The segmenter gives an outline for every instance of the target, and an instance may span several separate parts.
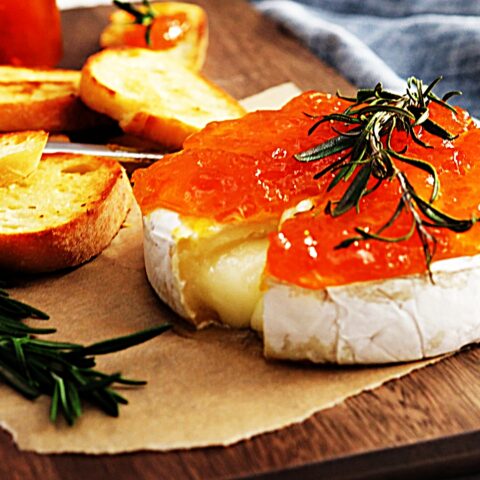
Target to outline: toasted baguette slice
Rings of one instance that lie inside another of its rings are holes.
[[[48,138],[48,134],[43,131],[24,131],[26,132],[9,133],[0,135],[0,186],[7,186],[13,183],[21,180],[30,175],[38,166],[44,148]]]
[[[0,132],[6,132],[26,130],[67,131],[82,130],[110,123],[107,118],[87,108],[80,100],[78,96],[78,88],[80,80],[80,72],[72,70],[52,70],[32,69],[8,66],[0,66]]]
[[[57,154],[43,156],[37,169],[26,179],[6,187],[0,187],[0,270],[10,270],[36,273],[57,270],[78,265],[97,255],[109,244],[120,228],[130,207],[132,197],[130,185],[122,167],[113,160],[97,157]]]
[[[204,64],[208,42],[208,33],[207,16],[204,10],[196,5],[180,2],[164,2],[150,4],[156,16],[151,28],[150,39],[150,46],[146,42],[145,37],[146,25],[134,24],[134,17],[125,11],[117,10],[110,17],[110,24],[105,28],[100,37],[100,44],[103,48],[124,46],[150,48],[154,50],[165,50],[179,63],[194,70],[200,70]],[[138,10],[145,10],[141,5]]]
[[[88,106],[117,120],[124,131],[158,142],[170,148],[181,148],[183,142],[186,137],[202,128],[209,122],[240,117],[246,112],[237,101],[202,76],[178,64],[165,52],[136,48],[107,49],[90,57],[83,68],[79,95]]]

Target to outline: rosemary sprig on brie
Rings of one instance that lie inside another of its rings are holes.
[[[405,155],[407,148],[395,149],[392,145],[392,136],[395,131],[403,131],[417,144],[427,149],[433,148],[418,136],[415,129],[420,126],[429,133],[447,141],[452,141],[457,137],[431,119],[428,106],[432,101],[456,114],[455,109],[447,103],[448,98],[461,92],[450,92],[440,98],[432,91],[441,79],[441,76],[427,86],[419,79],[413,77],[408,79],[406,93],[402,95],[385,90],[380,83],[373,89],[359,89],[355,98],[336,95],[352,104],[342,112],[324,116],[314,123],[308,134],[312,133],[324,122],[338,122],[347,128],[343,132],[332,126],[336,136],[308,150],[295,155],[296,160],[303,162],[313,162],[335,154],[341,154],[340,158],[334,161],[315,175],[317,179],[333,172],[333,178],[327,188],[327,193],[342,181],[350,183],[339,200],[328,202],[326,212],[333,217],[338,217],[354,208],[358,209],[361,199],[375,191],[384,181],[397,180],[401,193],[399,202],[388,221],[373,233],[359,227],[354,230],[359,235],[347,239],[338,244],[336,248],[346,248],[358,241],[373,240],[388,242],[407,241],[416,233],[420,239],[424,253],[427,271],[432,280],[430,267],[438,242],[431,228],[445,228],[458,233],[467,232],[474,224],[477,218],[457,219],[433,206],[440,190],[440,185],[435,167],[427,161]],[[425,172],[433,178],[430,199],[423,198],[409,181],[406,174],[401,168],[401,164],[407,164]],[[411,216],[411,228],[404,235],[395,237],[386,235],[386,231],[391,227],[403,211]]]

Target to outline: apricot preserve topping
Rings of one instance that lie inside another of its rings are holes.
[[[355,114],[361,123],[352,122],[342,117],[364,107],[366,98],[357,106],[350,100],[316,92],[307,92],[289,102],[280,111],[259,111],[248,114],[241,119],[212,123],[186,140],[183,151],[170,155],[145,170],[137,170],[134,175],[134,192],[144,215],[160,208],[172,210],[184,216],[209,218],[223,224],[276,218],[281,225],[271,234],[265,274],[280,281],[314,289],[360,281],[388,278],[427,271],[434,254],[436,259],[480,254],[480,228],[472,228],[474,213],[480,211],[480,162],[476,162],[480,147],[480,132],[464,110],[447,106],[439,99],[427,101],[432,91],[422,85],[419,91],[411,82],[410,95],[423,95],[424,105],[397,120],[393,129],[387,120],[374,130],[373,145],[369,142],[362,157],[352,157],[353,144],[323,154],[312,162],[307,157],[319,145],[334,145],[337,138],[358,139],[356,128],[371,121],[379,111],[374,109]],[[391,95],[377,87],[373,95]]]
[[[297,160],[308,163],[317,161],[336,153],[345,152],[337,161],[331,163],[314,176],[318,178],[334,171],[333,177],[326,190],[331,191],[341,180],[349,184],[338,201],[326,203],[326,214],[336,218],[354,208],[359,209],[359,200],[375,191],[385,181],[397,181],[400,192],[398,202],[391,212],[391,216],[378,229],[371,231],[356,227],[355,231],[358,235],[342,241],[335,248],[346,248],[356,242],[371,240],[394,243],[408,240],[416,233],[423,249],[427,270],[432,281],[430,266],[437,247],[437,240],[431,228],[444,228],[459,233],[467,232],[477,220],[473,215],[468,219],[456,219],[432,205],[440,194],[440,181],[435,166],[427,161],[406,155],[408,148],[406,141],[409,137],[414,143],[425,149],[434,149],[433,145],[416,134],[419,127],[442,141],[452,141],[458,136],[430,118],[429,104],[433,102],[456,115],[456,110],[445,101],[459,92],[448,92],[442,100],[433,93],[433,89],[440,80],[441,76],[425,88],[421,80],[411,77],[407,82],[407,91],[403,96],[384,90],[380,83],[373,89],[360,89],[355,98],[345,98],[352,104],[339,114],[334,113],[321,117],[310,129],[310,133],[323,123],[337,120],[347,127],[336,131],[338,135],[308,150],[294,156]],[[407,176],[401,165],[409,165],[426,173],[431,181],[431,191],[429,197],[419,194]],[[404,211],[411,219],[411,229],[398,236],[385,234]],[[404,133],[404,142],[396,146],[392,136],[399,131]]]
[[[131,30],[125,32],[124,37],[125,44],[134,47],[151,47],[154,49],[166,49],[174,47],[183,37],[188,27],[187,17],[185,13],[178,13],[174,14],[157,16],[149,0],[142,0],[142,7],[137,7],[131,3],[120,0],[113,0],[114,5],[131,15],[132,21],[138,28]]]

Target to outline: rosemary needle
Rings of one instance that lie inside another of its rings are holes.
[[[121,0],[113,0],[113,4],[120,9],[128,13],[134,17],[134,23],[140,25],[146,26],[145,33],[145,41],[147,46],[151,46],[151,30],[153,26],[156,16],[155,12],[149,0],[142,0],[143,9],[139,8],[135,6],[130,2],[126,2]]]
[[[61,413],[69,425],[73,425],[76,419],[82,415],[83,402],[87,401],[103,410],[107,415],[118,416],[120,404],[128,404],[127,400],[114,389],[114,385],[145,385],[144,381],[125,378],[119,373],[107,374],[96,369],[95,355],[103,355],[123,350],[158,336],[170,328],[168,323],[128,335],[103,341],[87,346],[65,342],[43,340],[35,336],[55,333],[55,328],[33,328],[20,321],[29,318],[47,321],[48,315],[37,309],[10,297],[6,291],[0,288],[0,378],[28,399],[35,399],[42,395],[51,396],[50,415],[51,422],[55,422]]]
[[[455,140],[454,135],[429,118],[428,106],[432,101],[456,114],[455,109],[447,103],[448,99],[461,92],[449,92],[440,99],[433,91],[441,76],[426,87],[418,78],[412,77],[407,80],[407,91],[402,95],[385,90],[379,82],[374,89],[359,89],[355,98],[337,96],[352,103],[343,112],[327,115],[317,120],[309,130],[310,135],[324,122],[336,121],[350,127],[345,133],[334,129],[336,136],[308,150],[295,155],[296,160],[303,162],[313,162],[341,152],[341,157],[316,174],[315,179],[330,173],[335,173],[327,189],[328,193],[342,181],[350,183],[338,201],[328,203],[326,212],[335,218],[354,208],[358,210],[360,200],[378,188],[382,182],[396,180],[399,184],[401,195],[396,208],[388,221],[373,233],[360,228],[355,229],[357,235],[338,244],[336,248],[346,248],[358,241],[371,240],[387,242],[407,241],[416,233],[421,241],[429,277],[433,281],[430,265],[435,254],[437,242],[431,228],[444,228],[460,233],[468,231],[476,221],[475,217],[468,219],[457,219],[433,207],[440,190],[440,185],[435,166],[425,161],[405,156],[405,149],[398,151],[391,146],[392,133],[397,130],[403,131],[416,143],[425,148],[433,148],[416,136],[414,127],[421,125],[427,132],[444,140]],[[400,164],[408,164],[431,175],[433,182],[430,198],[421,198],[401,168]],[[400,237],[390,237],[384,234],[404,210],[411,216],[412,224],[408,233]],[[368,186],[371,179],[376,180],[373,187]]]

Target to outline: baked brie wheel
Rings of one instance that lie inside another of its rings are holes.
[[[143,212],[145,262],[148,279],[160,298],[183,317],[200,328],[214,322],[236,328],[253,328],[263,339],[266,357],[345,364],[372,364],[411,361],[457,350],[480,339],[480,317],[476,299],[480,290],[480,232],[474,221],[480,205],[479,165],[475,164],[480,135],[466,112],[437,101],[428,102],[419,114],[429,120],[411,119],[412,133],[404,126],[381,132],[376,137],[389,145],[381,166],[391,161],[395,172],[383,175],[369,155],[352,160],[351,138],[357,139],[358,121],[348,121],[350,101],[315,92],[306,92],[277,111],[257,111],[237,120],[213,123],[185,141],[184,150],[134,175],[134,192]],[[416,92],[429,93],[419,81]],[[353,108],[364,108],[365,98]],[[375,108],[366,116],[371,123]],[[337,177],[347,167],[351,172]]]

